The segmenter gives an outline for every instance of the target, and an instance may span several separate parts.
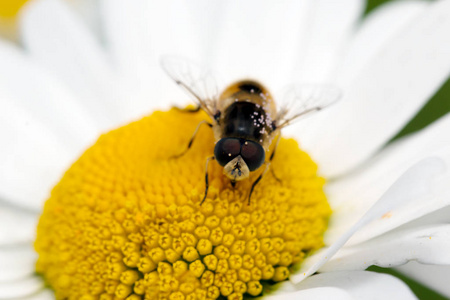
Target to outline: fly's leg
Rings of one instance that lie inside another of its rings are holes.
[[[251,197],[252,194],[255,187],[266,173],[269,169],[271,163],[273,159],[277,148],[279,144],[281,138],[281,134],[278,134],[277,140],[273,151],[270,157],[268,163],[267,161],[266,166],[264,170],[255,181],[252,185],[252,187],[251,187],[248,199],[248,205],[250,205]],[[275,174],[272,167],[270,169],[275,179],[279,182],[281,182],[281,181]]]
[[[208,158],[207,158],[206,162],[205,171],[205,194],[203,199],[200,204],[201,205],[203,204],[206,199],[208,191],[209,186],[208,173],[208,165],[210,161],[216,159],[214,158],[216,157],[212,156]]]
[[[195,138],[202,124],[204,124],[208,125],[211,129],[213,125],[211,123],[207,123],[209,122],[202,120],[197,126],[188,144],[188,147],[181,153],[177,155],[173,156],[173,158],[178,158],[182,156],[189,150],[192,145]]]
[[[199,104],[197,107],[193,108],[183,108],[176,106],[174,108],[182,112],[191,113],[195,113],[200,111],[201,110],[201,106]]]
[[[272,167],[271,171],[272,175],[275,179],[277,182],[281,183],[281,179],[278,178],[275,173]]]
[[[255,187],[259,182],[262,178],[267,172],[269,169],[271,162],[270,164],[270,160],[267,164],[266,162],[266,166],[264,170],[258,177],[252,185],[248,198],[248,205],[250,205],[251,197],[252,194]]]
[[[281,133],[279,133],[277,139],[274,149],[269,159],[269,164],[273,160],[275,153],[280,141],[281,137]],[[271,168],[271,172],[274,178],[280,183],[281,183],[281,181],[276,175],[273,168]]]

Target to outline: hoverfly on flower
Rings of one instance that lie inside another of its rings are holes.
[[[249,174],[260,169],[262,165],[265,165],[264,169],[253,183],[248,196],[248,204],[250,204],[251,195],[255,187],[269,169],[281,136],[281,129],[309,114],[323,109],[339,100],[341,93],[339,89],[332,86],[290,84],[286,89],[278,108],[271,94],[265,86],[256,81],[248,79],[237,81],[229,85],[220,93],[213,75],[206,69],[185,59],[176,57],[162,57],[161,62],[162,67],[169,76],[173,80],[193,97],[198,105],[196,109],[186,111],[196,112],[201,109],[209,115],[211,122],[203,121],[199,123],[185,151],[175,157],[180,157],[190,148],[201,125],[206,124],[213,130],[215,139],[214,155],[207,158],[205,169],[205,193],[201,204],[205,201],[208,191],[208,165],[211,160],[216,160],[224,169],[224,173],[231,181],[233,187],[237,182],[249,178]],[[266,161],[266,153],[274,140],[276,143]]]

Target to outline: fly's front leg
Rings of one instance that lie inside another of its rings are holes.
[[[274,157],[275,153],[280,141],[281,137],[281,133],[279,133],[277,139],[274,149],[269,159],[269,164],[271,163]],[[271,168],[271,172],[273,176],[277,181],[281,183],[281,181],[276,175],[273,168]]]
[[[266,174],[269,169],[271,162],[270,164],[270,161],[266,163],[266,166],[264,170],[258,177],[252,185],[252,187],[251,187],[248,199],[248,205],[250,205],[251,197],[252,194],[255,187],[260,181],[265,174]]]
[[[202,124],[204,124],[208,125],[211,129],[213,125],[212,124],[208,122],[203,120],[197,126],[188,144],[188,147],[181,153],[177,155],[173,156],[173,158],[177,158],[182,156],[189,150],[192,145],[195,138]]]
[[[207,158],[206,162],[205,171],[205,194],[203,199],[200,204],[201,205],[203,204],[206,199],[208,191],[209,186],[208,173],[208,165],[210,161],[215,159],[215,157],[213,156],[208,158]]]

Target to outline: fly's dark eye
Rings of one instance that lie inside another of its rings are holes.
[[[240,152],[241,148],[241,144],[239,139],[235,138],[223,138],[217,142],[215,146],[214,153],[216,159],[221,166],[225,166],[228,162],[235,158]]]
[[[241,155],[246,163],[250,171],[253,171],[257,169],[264,163],[265,159],[265,152],[263,147],[259,144],[255,142],[247,140],[242,146],[241,153]]]

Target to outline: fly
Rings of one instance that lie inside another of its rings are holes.
[[[215,160],[223,167],[224,173],[230,180],[233,187],[239,181],[249,178],[250,173],[259,170],[264,164],[264,169],[251,186],[248,198],[248,205],[254,189],[269,169],[281,136],[281,129],[308,114],[322,109],[336,102],[341,96],[340,90],[331,86],[307,85],[293,84],[287,87],[284,99],[284,104],[278,108],[272,96],[266,87],[254,80],[242,80],[229,85],[219,94],[214,78],[211,73],[195,64],[184,59],[172,57],[164,57],[161,61],[162,66],[165,71],[175,82],[189,93],[196,101],[198,108],[192,111],[204,110],[210,117],[210,122],[204,121],[200,122],[195,130],[186,150],[177,157],[182,156],[191,146],[200,127],[204,124],[208,125],[213,130],[215,139],[214,155],[206,159],[205,170],[205,193],[200,205],[204,202],[207,196],[209,184],[208,177],[208,165],[211,160]],[[270,145],[276,143],[271,154],[266,158]]]

